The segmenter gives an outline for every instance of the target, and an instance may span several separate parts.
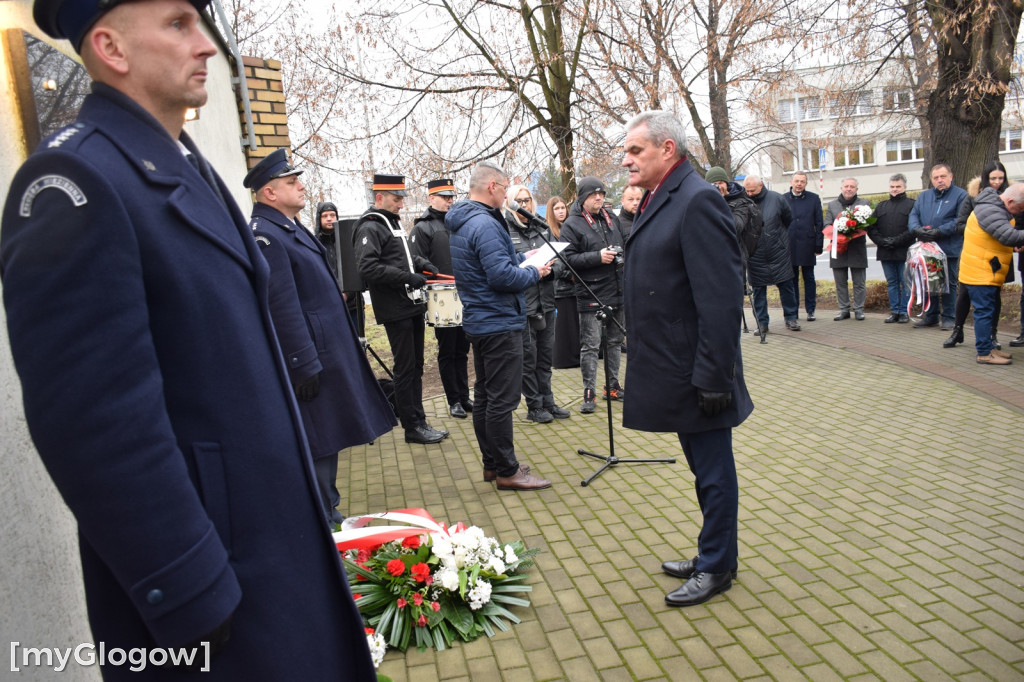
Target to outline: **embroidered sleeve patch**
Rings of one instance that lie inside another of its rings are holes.
[[[259,243],[261,243],[267,246],[271,244],[270,240],[266,236],[260,235],[256,235],[255,240]]]
[[[46,189],[56,189],[65,193],[76,207],[81,206],[87,203],[87,199],[85,195],[75,183],[65,177],[57,175],[47,175],[39,178],[30,184],[21,197],[19,216],[26,218],[30,217],[33,204],[37,196]]]

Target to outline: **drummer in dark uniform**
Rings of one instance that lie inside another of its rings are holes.
[[[428,444],[438,443],[449,435],[447,431],[435,429],[427,423],[422,403],[422,376],[424,361],[425,305],[423,292],[427,279],[423,273],[435,275],[439,272],[430,261],[412,252],[408,237],[401,226],[399,212],[403,208],[406,195],[404,175],[375,174],[373,182],[374,206],[361,216],[355,227],[355,249],[358,269],[368,287],[376,321],[384,325],[393,355],[395,395],[400,422],[405,431],[405,442]]]
[[[394,428],[394,414],[368,364],[337,281],[332,272],[326,248],[298,222],[298,215],[307,202],[300,171],[289,164],[285,150],[278,148],[248,172],[243,183],[256,197],[249,226],[271,269],[269,303],[273,321],[295,391],[314,462],[317,482],[326,515],[331,524],[340,524],[343,518],[337,507],[341,497],[336,486],[339,450],[371,441]]]
[[[448,232],[445,228],[444,219],[456,196],[453,180],[448,178],[428,181],[428,208],[415,222],[410,239],[414,254],[418,254],[435,264],[443,274],[452,274],[452,264]],[[438,347],[438,368],[446,396],[450,415],[456,418],[466,418],[468,412],[472,412],[473,406],[469,393],[468,374],[468,354],[470,345],[461,325],[461,318],[457,326],[435,326],[434,331]]]

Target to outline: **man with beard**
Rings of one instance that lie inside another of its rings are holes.
[[[610,309],[611,318],[604,325],[606,337],[605,351],[606,375],[611,378],[611,385],[604,385],[604,400],[623,400],[625,393],[618,380],[624,322],[622,295],[622,268],[623,238],[616,219],[604,208],[606,192],[604,184],[595,177],[583,177],[578,184],[578,195],[562,227],[561,239],[569,244],[562,253],[581,281],[576,283],[575,288],[579,311],[581,348],[580,356],[584,393],[580,413],[591,414],[596,410],[596,382],[598,358],[602,333],[602,321],[597,319],[596,314],[603,304]]]
[[[303,172],[290,166],[284,149],[278,149],[263,159],[246,176],[243,185],[254,191],[255,199],[250,226],[271,271],[269,304],[278,339],[284,353],[313,456],[318,486],[327,519],[337,527],[344,518],[336,508],[341,499],[336,485],[340,449],[370,442],[394,427],[393,413],[372,372],[357,339],[356,331],[344,307],[341,291],[330,267],[327,250],[298,222],[298,215],[306,203],[304,187],[298,176]]]
[[[356,225],[355,247],[358,266],[361,275],[368,285],[376,321],[384,325],[392,352],[394,364],[394,386],[399,419],[404,429],[406,443],[437,444],[449,435],[447,431],[434,429],[427,423],[422,401],[422,376],[424,361],[425,306],[422,291],[427,279],[422,273],[438,274],[437,268],[425,259],[412,253],[398,213],[403,208],[406,195],[403,175],[375,174],[373,182],[374,206],[364,213]]]
[[[231,193],[183,129],[187,110],[206,103],[207,60],[218,53],[200,18],[206,0],[103,2],[92,0],[36,0],[33,17],[45,34],[69,40],[94,82],[75,123],[43,141],[14,177],[3,212],[0,268],[11,352],[20,377],[26,421],[38,453],[78,524],[80,562],[93,641],[124,651],[189,647],[193,662],[132,672],[128,666],[102,665],[105,680],[376,679],[364,631],[319,503],[308,446],[268,306],[270,271]],[[202,643],[209,643],[209,672],[201,675]]]
[[[638,207],[644,191],[641,188],[627,185],[622,193],[621,202],[621,206],[618,216],[621,231],[624,239],[628,239],[635,216],[636,211]]]
[[[441,273],[453,274],[449,238],[449,234],[444,225],[444,219],[456,196],[453,180],[448,178],[428,181],[428,208],[415,222],[410,238],[410,245],[414,253],[434,263]],[[468,375],[468,354],[470,345],[461,325],[450,327],[433,327],[438,349],[438,368],[449,407],[449,412],[452,417],[463,419],[473,410],[473,403],[469,396]]]
[[[839,309],[839,314],[833,318],[837,321],[849,319],[851,314],[851,304],[848,283],[848,274],[852,276],[853,288],[853,297],[852,308],[855,319],[862,322],[865,318],[863,311],[866,295],[866,270],[867,266],[866,235],[862,235],[849,240],[846,250],[842,252],[836,251],[834,256],[830,256],[830,266],[833,272]],[[844,210],[859,206],[870,206],[870,202],[857,196],[859,184],[855,178],[850,177],[842,179],[840,196],[829,203],[825,222],[831,226],[834,221]]]

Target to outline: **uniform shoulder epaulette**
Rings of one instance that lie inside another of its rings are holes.
[[[39,151],[54,149],[59,149],[69,151],[76,151],[85,139],[96,129],[94,124],[80,121],[63,128],[47,137],[43,139],[38,148]]]

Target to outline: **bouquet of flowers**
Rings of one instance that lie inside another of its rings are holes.
[[[424,510],[416,509],[348,518],[335,538],[342,553],[356,604],[367,625],[389,645],[404,651],[413,641],[420,651],[432,646],[441,651],[458,639],[469,642],[483,634],[493,636],[495,629],[505,630],[521,620],[508,609],[513,606],[529,606],[529,600],[521,596],[532,590],[522,572],[533,564],[532,559],[540,550],[527,550],[521,540],[502,545],[475,526],[466,527],[461,523],[450,529],[436,522]],[[371,519],[405,520],[421,527],[365,527]]]
[[[911,314],[915,301],[920,305],[922,313],[929,310],[932,296],[950,292],[946,256],[942,249],[935,242],[916,242],[908,248],[904,276],[909,292],[908,315]]]
[[[863,237],[866,233],[865,228],[873,224],[877,221],[870,206],[864,205],[857,205],[846,208],[838,215],[830,226],[826,226],[824,231],[825,237],[831,241],[831,255],[834,259],[838,254],[846,252],[852,239]]]

